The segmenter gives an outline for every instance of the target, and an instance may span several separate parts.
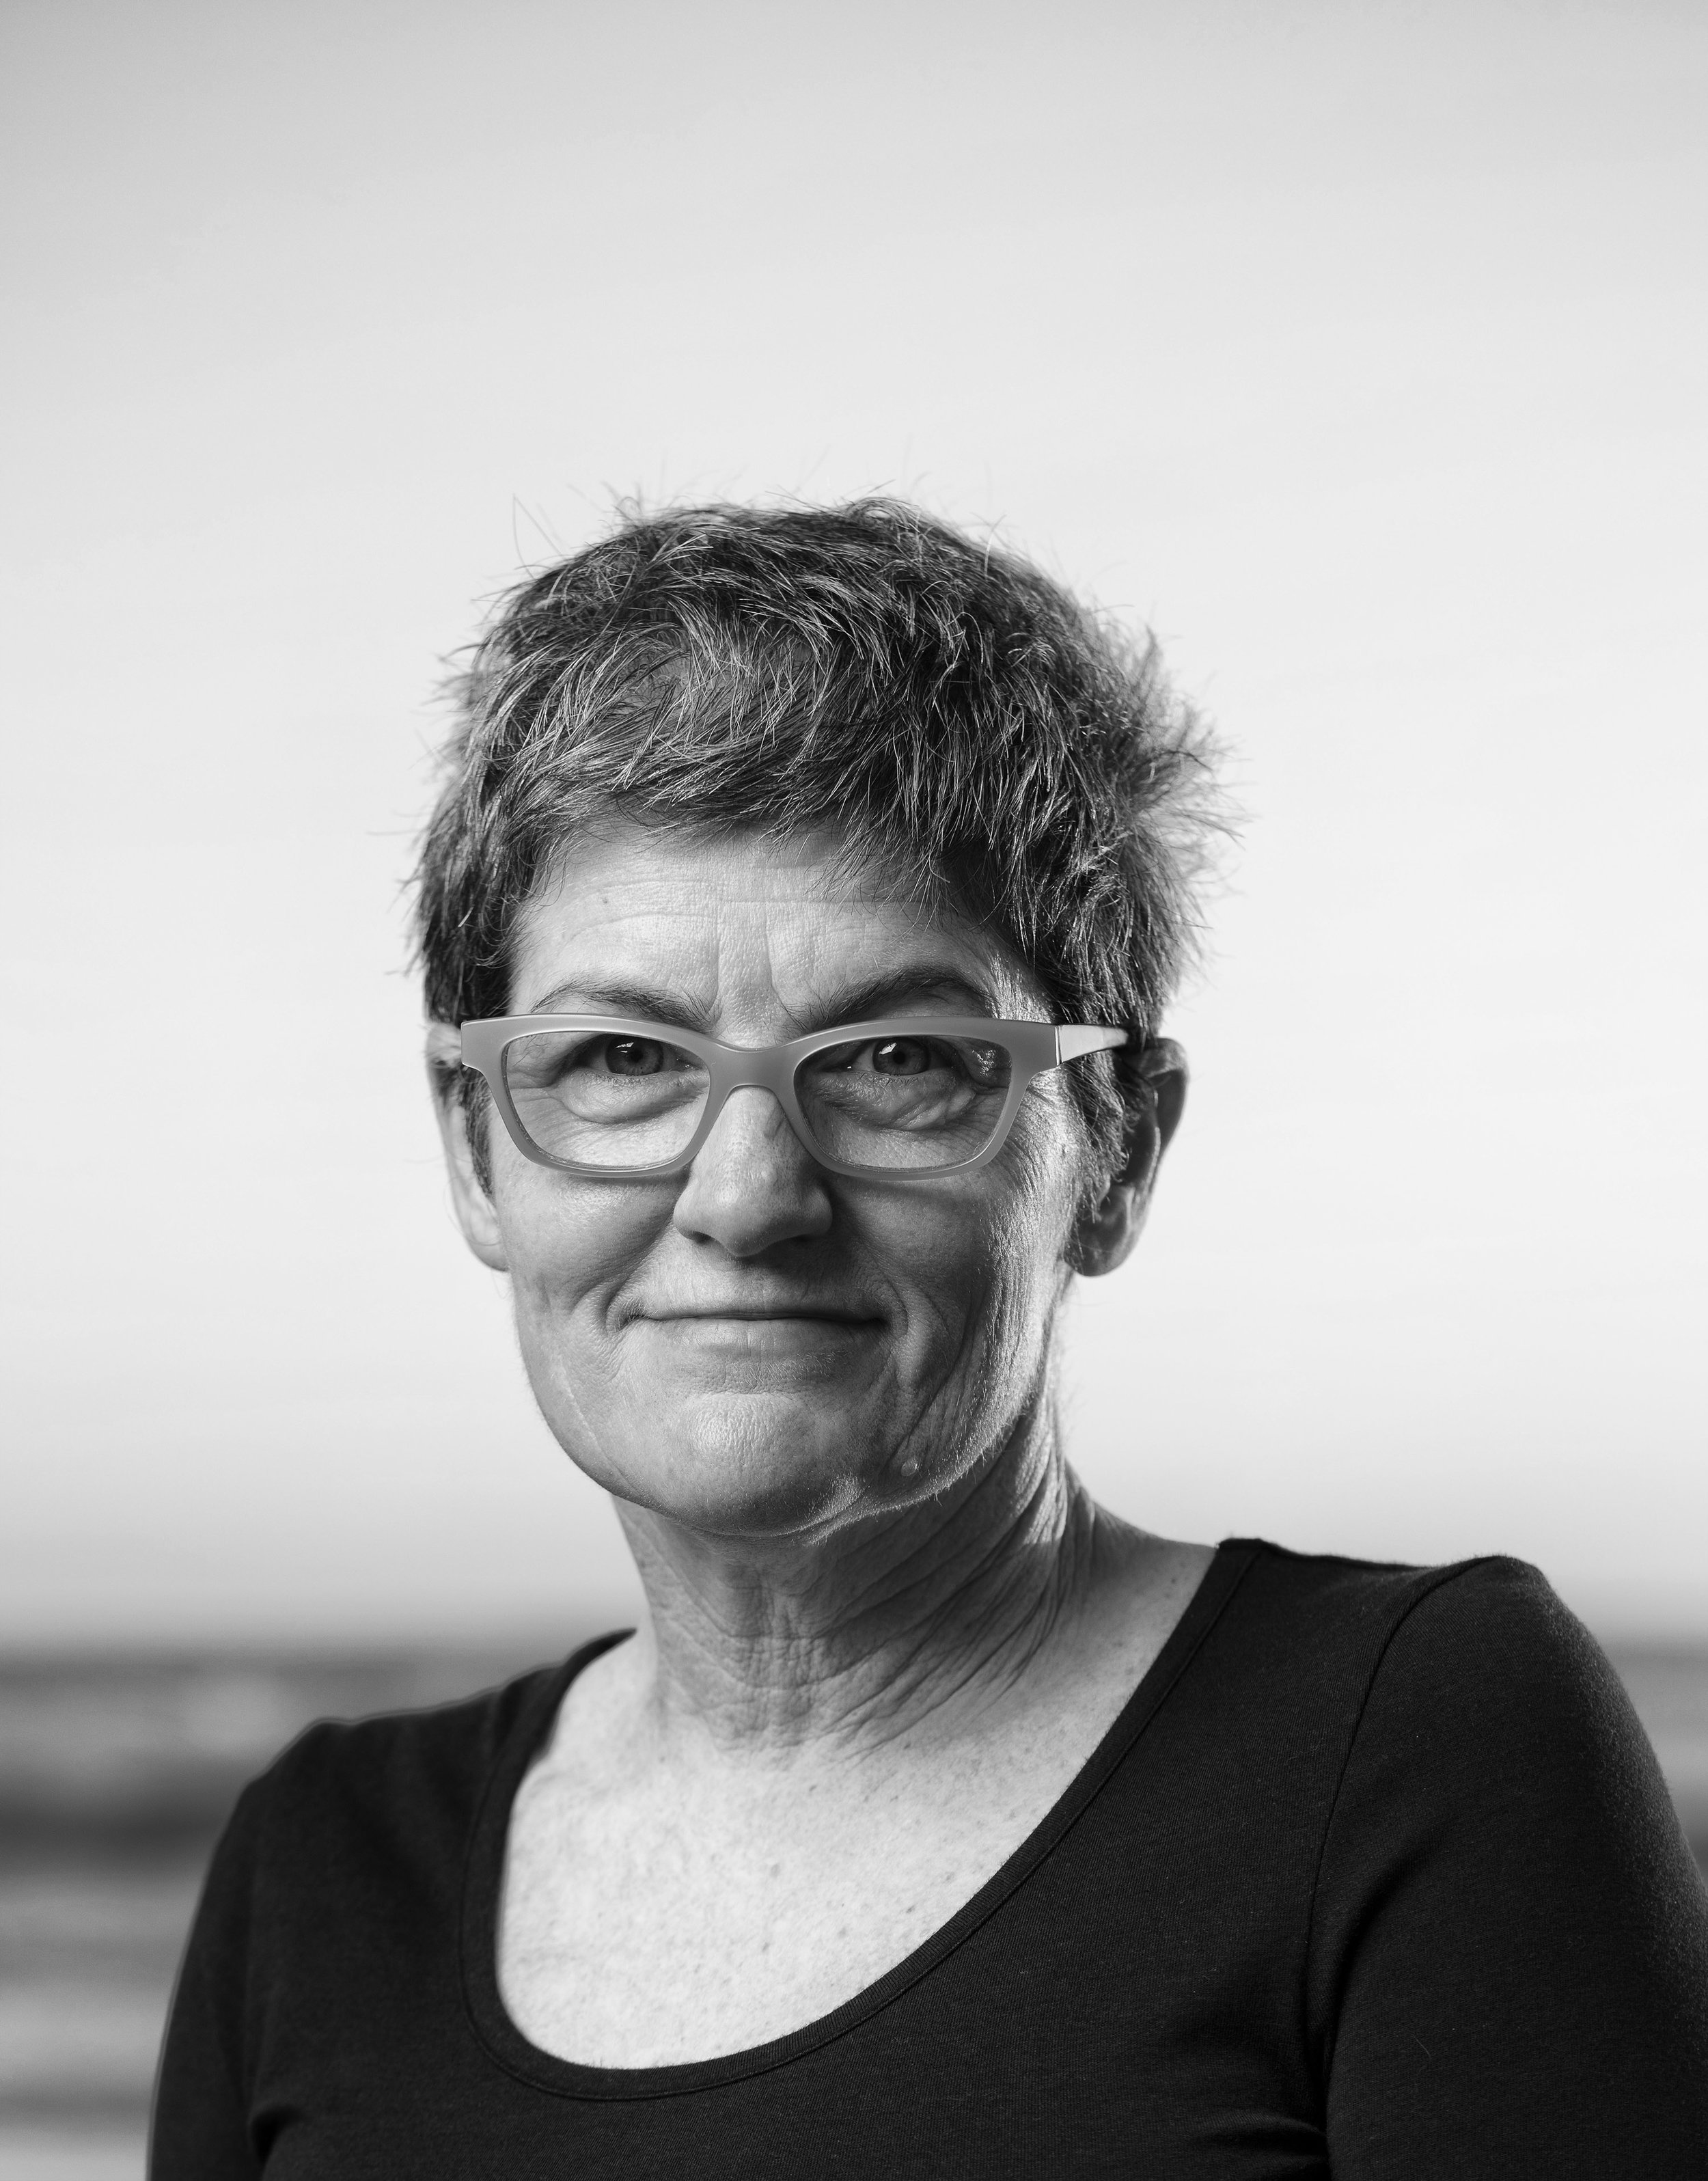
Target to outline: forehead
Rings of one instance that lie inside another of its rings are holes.
[[[645,995],[687,1026],[763,1021],[767,1030],[807,1029],[847,1017],[846,1005],[857,997],[904,1009],[908,1002],[1002,1013],[1045,1013],[1039,987],[1001,936],[928,898],[923,886],[846,856],[836,834],[712,834],[648,827],[611,820],[566,842],[518,918],[512,942],[510,1007],[516,1012],[605,1008],[631,1013]]]

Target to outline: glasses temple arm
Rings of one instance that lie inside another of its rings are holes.
[[[1129,1033],[1122,1030],[1083,1025],[1058,1026],[1056,1032],[1056,1057],[1059,1063],[1094,1052],[1122,1046],[1128,1043]]]

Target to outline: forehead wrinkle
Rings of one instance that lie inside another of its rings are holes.
[[[913,990],[961,1012],[986,1013],[1025,1015],[1036,1005],[1049,1009],[1036,979],[1003,938],[944,903],[884,889],[880,872],[867,870],[873,891],[823,901],[824,919],[808,925],[808,958],[795,969],[807,1003],[793,1010],[805,1030],[907,1009],[879,1003],[892,988],[899,995]],[[867,917],[862,940],[872,941],[868,965],[835,949],[835,935],[863,910]],[[901,930],[889,919],[899,910]]]
[[[635,1013],[750,1044],[909,1009],[912,986],[932,1011],[1034,1014],[1044,997],[1005,939],[945,906],[901,892],[876,870],[852,871],[806,855],[774,859],[764,842],[674,844],[658,835],[592,842],[585,863],[565,856],[524,914],[517,997],[522,1011]]]
[[[647,919],[663,930],[663,943],[632,950],[609,943],[609,926],[593,922],[574,931],[564,946],[536,928],[532,936],[543,958],[530,968],[537,997],[522,998],[521,1011],[638,1013],[692,1026],[716,1012],[715,984],[707,986],[703,967],[665,919]],[[588,1009],[563,1004],[575,995],[597,1003]]]
[[[727,983],[751,996],[755,990],[779,1004],[790,1035],[806,1035],[835,1024],[923,1011],[998,1015],[1026,1010],[1028,996],[1000,962],[989,967],[932,948],[910,961],[887,948],[868,963],[820,960],[786,967],[776,962],[768,931],[760,936],[767,962],[757,986],[725,975],[721,947],[713,986],[687,988],[642,969],[636,974],[571,973],[527,1002],[521,1012],[587,1012],[638,1016],[715,1035],[721,1023],[720,994]]]
[[[917,964],[885,965],[869,975],[842,975],[834,980],[813,984],[809,1005],[794,1009],[803,1034],[846,1022],[852,1023],[919,1012],[1002,1015],[1008,1004],[997,980],[980,975],[972,967],[924,959]]]
[[[823,914],[777,925],[767,919],[761,929],[769,982],[796,1035],[848,1022],[907,1013],[912,996],[938,1011],[1000,1014],[1029,996],[1029,980],[1010,962],[1006,948],[978,928],[907,903],[901,930],[890,912],[902,904],[884,897],[824,901]]]

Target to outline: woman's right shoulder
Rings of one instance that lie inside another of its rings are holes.
[[[544,1736],[575,1662],[535,1669],[501,1685],[450,1703],[353,1719],[322,1719],[305,1728],[240,1794],[214,1859],[229,1872],[237,1864],[253,1880],[311,1864],[324,1879],[335,1876],[338,1866],[383,1856],[395,1864],[459,1855],[506,1754]]]

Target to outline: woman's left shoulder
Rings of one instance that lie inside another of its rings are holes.
[[[1403,1681],[1408,1709],[1430,1709],[1432,1694],[1448,1706],[1584,1707],[1625,1720],[1629,1708],[1617,1676],[1593,1638],[1535,1566],[1508,1556],[1485,1556],[1434,1567],[1298,1553],[1259,1539],[1227,1540],[1220,1552],[1243,1563],[1239,1585],[1244,1622],[1322,1677],[1332,1678],[1357,1713],[1367,1714],[1372,1698]]]
[[[1650,1800],[1660,1783],[1658,1767],[1623,1685],[1603,1650],[1537,1567],[1513,1557],[1488,1556],[1437,1568],[1397,1571],[1380,1585],[1389,1612],[1375,1654],[1358,1729],[1361,1743],[1392,1732],[1413,1760],[1421,1742],[1434,1744],[1444,1759],[1456,1748],[1482,1773],[1527,1769],[1539,1782],[1569,1774],[1581,1783],[1586,1762],[1612,1773],[1640,1776],[1642,1795]]]
[[[1658,1958],[1686,1943],[1708,1996],[1708,1902],[1650,1743],[1608,1658],[1536,1568],[1515,1559],[1492,1557],[1409,1574],[1382,1587],[1387,1604],[1332,1802],[1320,1874],[1319,1915],[1414,1887],[1420,1901],[1440,1887],[1436,1929],[1468,1913],[1488,1930],[1509,1919],[1563,1930],[1619,1927]]]
[[[1383,1602],[1325,1825],[1312,1895],[1308,1954],[1310,2006],[1332,2089],[1331,2140],[1387,2157],[1402,2140],[1436,2145],[1417,2171],[1694,2174],[1708,2138],[1708,1902],[1654,1754],[1617,1676],[1597,1644],[1535,1567],[1493,1558],[1370,1579]]]
[[[1498,1555],[1429,1568],[1296,1554],[1256,1539],[1223,1547],[1240,1564],[1237,1643],[1249,1674],[1275,1685],[1267,1692],[1301,1741],[1331,1756],[1324,1809],[1330,1820],[1330,1859],[1351,1840],[1396,1841],[1435,1830],[1481,1828],[1493,1853],[1503,1841],[1529,1853],[1543,1833],[1565,1854],[1638,1859],[1671,1874],[1672,1890],[1701,1895],[1656,1757],[1619,1678],[1598,1643],[1535,1566]]]

